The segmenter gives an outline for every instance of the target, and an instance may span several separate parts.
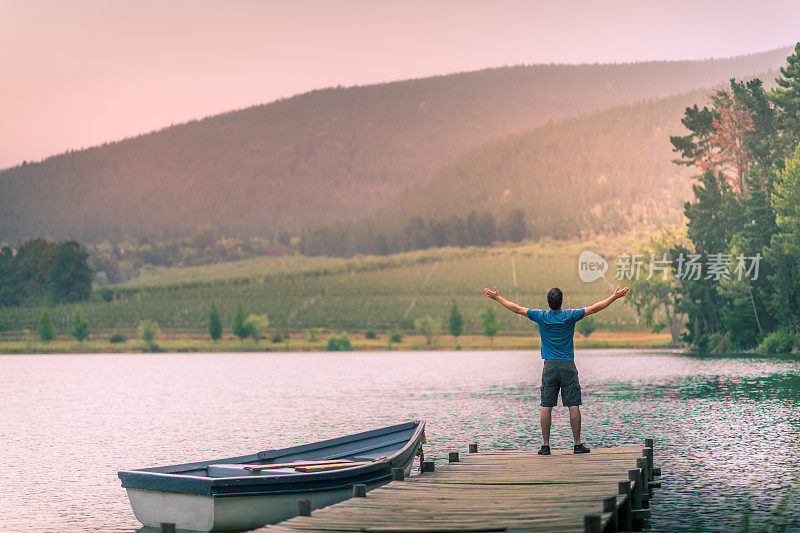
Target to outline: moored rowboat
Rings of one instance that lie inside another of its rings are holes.
[[[298,514],[298,500],[310,499],[312,509],[326,506],[352,497],[352,485],[366,484],[368,490],[391,481],[391,468],[403,468],[406,474],[410,472],[414,458],[424,441],[424,421],[414,421],[333,439],[283,449],[262,451],[251,455],[161,467],[122,471],[118,474],[127,493],[135,516],[143,525],[157,527],[163,524],[174,524],[176,528],[199,531],[244,530],[283,520]]]

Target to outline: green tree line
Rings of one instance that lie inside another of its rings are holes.
[[[683,277],[675,291],[676,309],[687,316],[686,337],[698,351],[717,350],[723,347],[752,348],[759,344],[767,351],[787,351],[796,346],[800,325],[800,145],[800,46],[799,42],[782,67],[772,90],[766,90],[761,80],[739,81],[732,79],[728,87],[712,93],[710,105],[686,107],[682,121],[689,134],[670,138],[679,157],[676,163],[701,171],[693,188],[694,198],[685,204],[688,244],[671,248],[671,259],[685,258],[692,254],[724,261],[728,267],[724,274],[703,272],[700,276]],[[741,258],[764,258],[760,261],[749,260],[743,270]]]
[[[54,242],[43,239],[33,239],[25,242],[17,249],[6,247],[0,248],[0,306],[18,306],[24,304],[34,305],[70,303],[88,299],[91,292],[92,271],[88,263],[89,253],[82,245],[74,241]]]
[[[463,216],[453,215],[446,218],[429,217],[418,215],[413,217],[399,229],[389,229],[376,233],[369,230],[370,222],[319,227],[304,231],[299,243],[299,250],[306,255],[349,256],[357,252],[381,255],[388,255],[400,252],[450,246],[454,247],[489,246],[496,241],[519,242],[531,236],[529,223],[522,209],[514,209],[498,220],[492,212],[473,210]]]

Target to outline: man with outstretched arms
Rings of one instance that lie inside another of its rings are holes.
[[[570,421],[574,442],[574,453],[587,453],[591,450],[583,444],[580,438],[581,428],[581,391],[576,367],[574,363],[574,349],[573,340],[575,323],[585,317],[603,310],[616,300],[625,296],[630,289],[617,287],[612,295],[588,307],[577,309],[561,309],[563,294],[559,288],[551,288],[547,295],[549,310],[527,309],[500,296],[495,286],[492,290],[485,287],[484,292],[486,296],[498,302],[511,311],[527,317],[537,323],[541,339],[541,353],[544,363],[542,378],[540,420],[543,439],[543,444],[538,453],[542,455],[550,455],[549,441],[553,407],[557,406],[557,398],[560,389],[563,405],[569,407]]]

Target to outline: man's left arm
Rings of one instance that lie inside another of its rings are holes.
[[[629,287],[622,288],[616,287],[615,291],[611,296],[592,305],[584,308],[584,317],[599,312],[607,307],[616,300],[625,296],[629,292]]]

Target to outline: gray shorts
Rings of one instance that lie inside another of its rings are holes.
[[[542,377],[541,396],[541,405],[544,407],[555,407],[557,404],[558,393],[561,389],[562,403],[565,406],[576,406],[581,405],[581,388],[579,382],[577,369],[573,361],[558,359],[545,359]]]

